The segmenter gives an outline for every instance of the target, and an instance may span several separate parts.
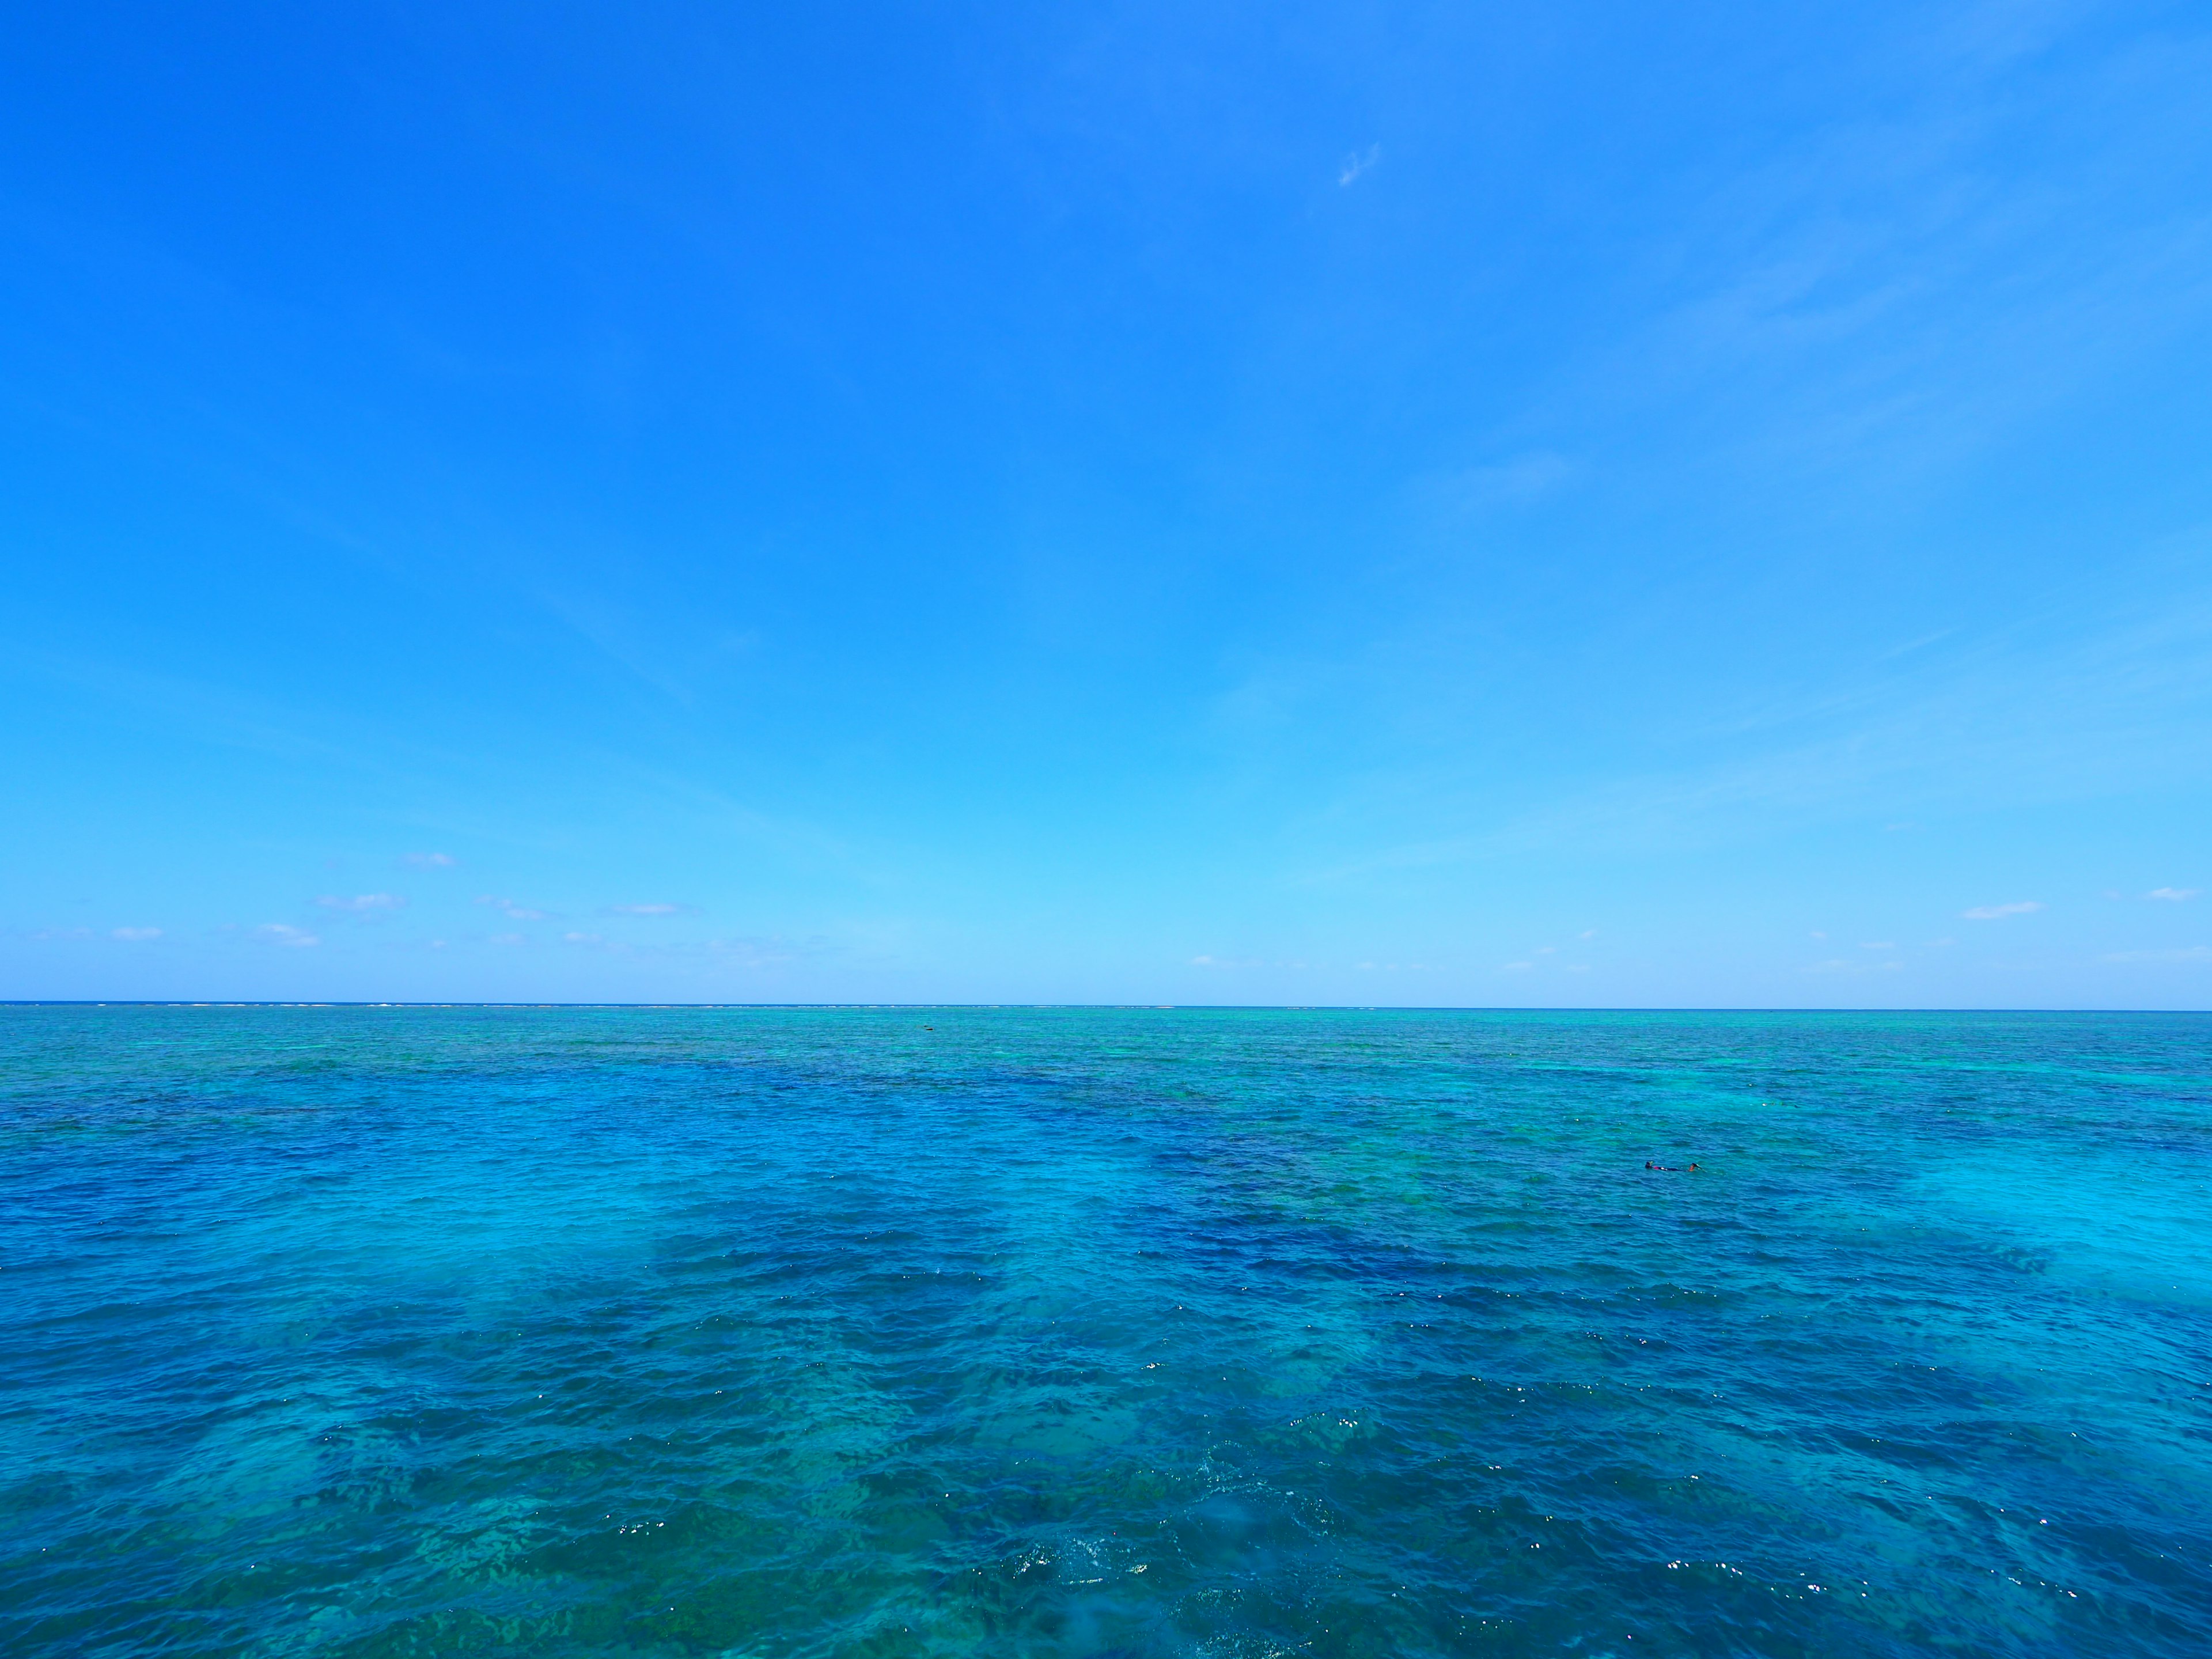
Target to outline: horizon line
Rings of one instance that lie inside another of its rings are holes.
[[[1816,1014],[1917,1013],[1981,1014],[2212,1015],[2212,1008],[2148,1008],[1855,1006],[1813,1007],[1784,1006],[1261,1004],[1176,1003],[851,1001],[822,1002],[532,1001],[301,999],[0,999],[0,1008],[88,1008],[104,1007],[448,1010],[842,1011],[942,1010],[968,1011],[1180,1012],[1482,1013],[1736,1013]]]

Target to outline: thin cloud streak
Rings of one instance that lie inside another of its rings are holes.
[[[1909,667],[1837,689],[1773,720],[1778,741],[1761,753],[1717,765],[1567,789],[1486,830],[1404,842],[1340,860],[1318,861],[1300,879],[1322,884],[1385,870],[1405,870],[1571,849],[1584,854],[1696,849],[1912,805],[1919,810],[1982,810],[2096,798],[2113,791],[2200,781],[2211,767],[2177,780],[2172,729],[2193,709],[2212,714],[2212,586],[2160,607],[2112,611],[2085,636],[2054,637],[2063,621],[2094,605],[2059,604],[2029,622],[1917,653]],[[1308,826],[1308,834],[1373,818],[1473,814],[1468,781],[1457,769],[1417,765],[1370,769]],[[1424,690],[1440,707],[1454,701],[1443,687]]]
[[[359,915],[371,915],[392,912],[405,907],[408,902],[404,897],[390,893],[378,892],[349,897],[330,895],[320,896],[316,901],[317,904],[325,908]]]

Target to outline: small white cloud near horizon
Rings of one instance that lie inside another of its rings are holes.
[[[1339,187],[1349,186],[1379,161],[1381,149],[1379,143],[1369,144],[1364,151],[1356,151],[1347,155],[1340,165],[1338,178]]]
[[[317,904],[326,908],[356,914],[368,915],[392,911],[404,907],[408,902],[404,897],[389,893],[379,892],[348,897],[332,895],[319,896],[316,901]]]
[[[1818,930],[1813,930],[1809,936],[1813,939],[1818,940],[1826,940],[1829,936],[1825,931]]]
[[[2020,901],[2007,903],[1974,908],[1960,913],[1963,919],[1979,921],[1994,921],[2014,915],[2029,914],[2043,910],[2046,906],[2040,901]]]
[[[511,920],[529,921],[548,920],[548,913],[520,904],[513,899],[490,895],[481,895],[474,902],[477,904],[499,909]]]
[[[119,927],[112,930],[110,937],[118,940],[130,942],[145,941],[161,938],[163,930],[158,927]]]
[[[270,944],[292,948],[304,948],[319,945],[321,941],[318,936],[307,931],[284,923],[269,923],[253,929],[254,936]]]
[[[2212,961],[2212,947],[2200,945],[2176,949],[2137,951],[2108,953],[2100,959],[2109,963],[2122,963],[2161,962],[2199,962]]]
[[[659,917],[700,914],[700,908],[696,906],[665,902],[626,903],[604,906],[604,913],[610,915]]]
[[[1584,930],[1577,935],[1577,939],[1587,940],[1595,938],[1597,933],[1597,930],[1593,928]]]
[[[1515,972],[1532,970],[1535,964],[1529,960],[1511,961],[1503,964],[1500,971]]]
[[[410,866],[433,868],[450,868],[457,865],[458,861],[453,855],[441,852],[411,852],[403,855],[401,862]]]
[[[2148,899],[2174,902],[2179,902],[2192,900],[2201,896],[2203,889],[2181,889],[2167,886],[2153,890],[2143,896]]]

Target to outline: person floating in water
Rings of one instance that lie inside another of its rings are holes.
[[[1650,1171],[1666,1172],[1685,1172],[1696,1170],[1700,1167],[1695,1161],[1686,1166],[1667,1166],[1647,1159],[1645,1169]]]

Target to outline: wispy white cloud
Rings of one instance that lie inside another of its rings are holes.
[[[2144,950],[2109,953],[2101,959],[2106,962],[2118,963],[2167,962],[2178,963],[2212,962],[2212,946],[2200,945],[2164,950]]]
[[[671,902],[644,902],[627,904],[615,904],[604,907],[604,913],[609,915],[659,917],[701,914],[700,907]]]
[[[94,936],[92,928],[79,926],[67,928],[45,928],[35,931],[30,937],[35,940],[48,940],[70,939],[89,939]]]
[[[111,931],[111,937],[118,940],[131,942],[148,941],[160,938],[163,931],[160,927],[118,927]]]
[[[459,862],[452,854],[441,852],[411,852],[403,855],[401,862],[412,866],[425,868],[451,868]]]
[[[1766,702],[1689,734],[1727,746],[1730,757],[1670,773],[1619,775],[1517,805],[1498,797],[1455,755],[1370,769],[1312,820],[1317,855],[1304,878],[1318,884],[1410,869],[1541,853],[1704,848],[1890,809],[1905,799],[1929,807],[1971,802],[1979,810],[2096,798],[2184,769],[2192,782],[2207,772],[2191,750],[2176,755],[2175,725],[2212,708],[2212,586],[2198,585],[2158,608],[2130,601],[2124,610],[2092,591],[2053,591],[2039,612],[1924,650],[1898,664]],[[1443,833],[1353,849],[1345,830],[1355,823],[1400,828],[1425,820]],[[1418,629],[1372,678],[1388,684],[1395,661],[1417,665],[1442,656]],[[1434,707],[1449,707],[1449,685],[1425,685]]]
[[[477,904],[496,908],[513,921],[532,921],[549,920],[549,913],[520,904],[513,899],[490,895],[481,895],[474,901]]]
[[[2181,889],[2167,886],[2153,890],[2145,895],[2147,899],[2176,902],[2185,902],[2201,896],[2201,889]]]
[[[1526,452],[1505,460],[1431,478],[1418,489],[1431,511],[1445,522],[1461,520],[1482,509],[1530,503],[1552,494],[1573,478],[1577,468],[1565,456],[1547,449]]]
[[[536,595],[542,605],[611,660],[681,705],[691,704],[691,690],[668,672],[669,657],[665,640],[658,639],[652,623],[601,596],[580,592],[556,592],[548,590]]]
[[[354,758],[352,744],[331,737],[307,730],[311,722],[289,708],[223,688],[176,677],[151,673],[130,662],[68,656],[33,650],[16,659],[25,667],[118,703],[143,717],[185,732],[203,741],[258,751],[293,763],[307,760],[350,764]]]
[[[1880,941],[1878,942],[1862,942],[1860,948],[1870,951],[1891,951],[1897,948],[1893,941]]]
[[[1961,913],[1963,919],[1979,921],[1994,921],[2014,915],[2035,913],[2046,908],[2043,902],[2037,901],[2019,901],[2007,903],[1973,908]]]
[[[824,954],[825,948],[820,941],[786,941],[778,938],[756,939],[708,939],[700,949],[716,960],[748,969],[771,968],[804,957]]]
[[[505,933],[489,936],[489,942],[496,945],[509,947],[519,947],[526,944],[526,936],[516,933]]]
[[[1382,147],[1377,143],[1370,143],[1364,150],[1351,152],[1340,164],[1337,180],[1340,187],[1349,186],[1378,163]]]
[[[319,937],[312,933],[288,924],[268,923],[253,929],[253,935],[265,943],[291,948],[301,948],[317,946],[322,942]]]
[[[348,897],[332,895],[319,896],[316,902],[321,907],[337,911],[364,915],[387,913],[404,907],[408,902],[404,897],[389,893],[379,892]]]

